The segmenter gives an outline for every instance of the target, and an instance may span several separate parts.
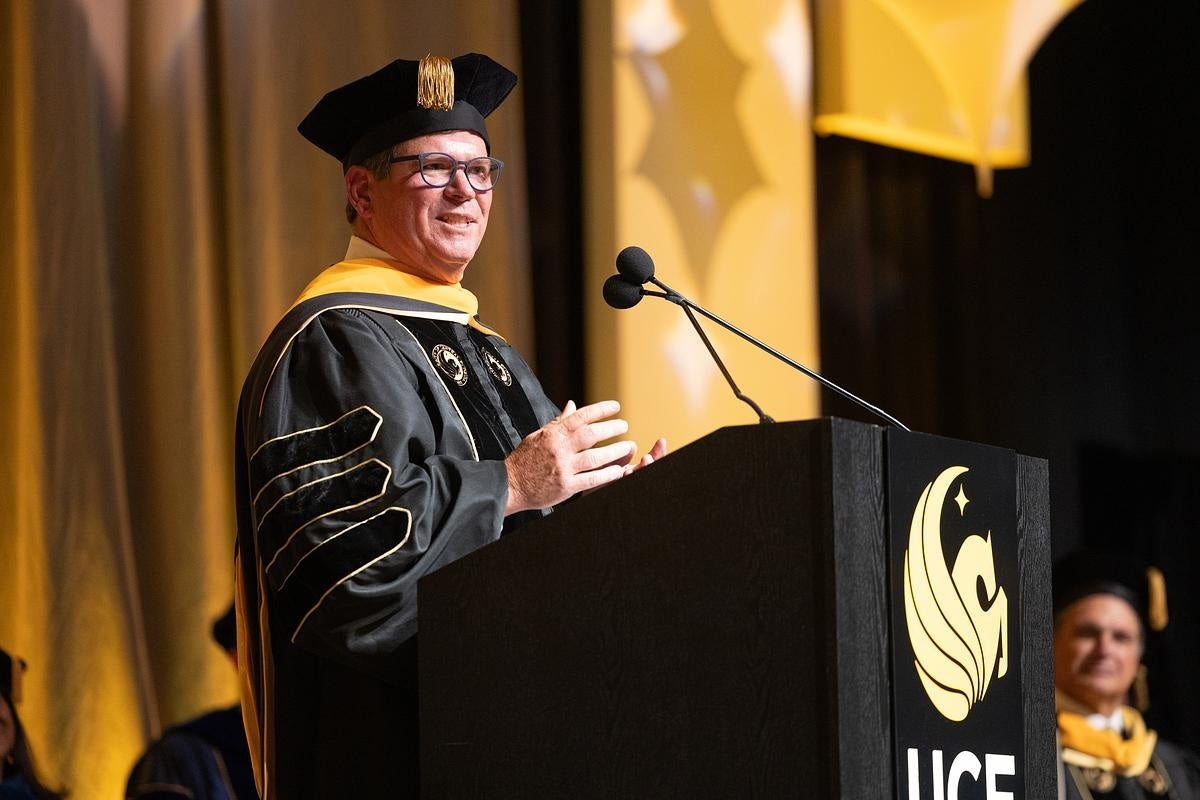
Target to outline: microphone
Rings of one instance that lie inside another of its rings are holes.
[[[605,301],[614,308],[623,309],[637,304],[642,296],[660,297],[681,306],[738,397],[752,406],[763,422],[773,421],[751,400],[740,392],[692,313],[697,312],[773,356],[874,415],[903,430],[910,431],[908,427],[893,416],[836,384],[815,371],[785,355],[688,299],[654,277],[654,264],[648,253],[640,247],[628,246],[617,255],[616,264],[619,273],[606,280],[604,290]],[[651,283],[663,291],[657,292],[642,288],[645,283]],[[612,300],[619,300],[628,304],[620,305]]]
[[[603,287],[604,300],[612,307],[623,310],[639,303],[642,296],[654,296],[666,299],[681,305],[686,315],[732,390],[736,398],[748,404],[757,415],[761,424],[775,423],[774,419],[765,413],[755,401],[741,391],[688,305],[680,302],[683,298],[654,279],[654,264],[648,253],[639,247],[629,245],[619,253],[616,262],[619,274],[608,277]],[[665,289],[665,293],[655,292],[641,288],[648,281]]]
[[[630,308],[639,303],[643,295],[642,285],[629,282],[620,275],[613,275],[606,280],[603,286],[603,296],[607,304],[616,309],[625,309]]]
[[[645,250],[636,246],[628,246],[619,253],[616,259],[616,266],[621,278],[629,282],[640,286],[653,279],[655,270],[653,261]]]

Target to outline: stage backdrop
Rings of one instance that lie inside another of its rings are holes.
[[[620,397],[636,440],[645,445],[664,433],[674,448],[724,425],[755,422],[753,411],[734,397],[679,307],[649,297],[633,309],[618,312],[604,305],[599,290],[621,247],[636,244],[651,253],[663,282],[813,368],[818,354],[814,264],[812,135],[810,126],[811,42],[806,2],[788,0],[620,0],[585,4],[585,150],[588,166],[584,213],[588,237],[588,376],[592,394]],[[708,322],[706,328],[742,390],[778,419],[808,418],[819,413],[818,391],[811,381]]]
[[[975,164],[979,194],[991,196],[994,167],[1022,166],[1028,163],[1025,67],[1047,34],[1080,0],[977,0],[968,4],[945,3],[940,0],[816,0],[817,51],[820,55],[814,127],[820,135],[839,134]]]
[[[164,726],[236,698],[233,669],[208,639],[208,625],[232,599],[232,425],[239,384],[261,340],[309,277],[342,255],[347,242],[339,166],[296,134],[295,126],[323,92],[397,58],[480,50],[519,70],[515,2],[354,2],[191,0],[9,0],[0,12],[0,297],[7,327],[0,350],[0,643],[29,660],[26,701],[19,708],[46,771],[78,800],[121,797],[126,773],[142,748]],[[531,344],[520,88],[490,122],[495,152],[508,163],[485,247],[468,276],[493,324],[524,350]]]

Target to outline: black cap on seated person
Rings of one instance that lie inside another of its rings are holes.
[[[22,677],[26,667],[26,662],[22,659],[11,655],[3,650],[0,650],[0,696],[11,705],[21,701],[21,691]]]
[[[306,139],[341,162],[344,170],[400,142],[422,135],[454,130],[468,130],[480,134],[490,154],[490,141],[484,120],[509,94],[517,82],[516,75],[487,56],[472,53],[449,59],[439,56],[427,56],[420,60],[396,60],[381,69],[326,94],[300,123],[298,130]]]
[[[1128,554],[1093,550],[1079,550],[1054,563],[1052,579],[1054,614],[1058,614],[1076,601],[1093,594],[1111,594],[1124,600],[1133,608],[1146,630],[1161,631],[1167,623],[1167,611],[1164,578],[1157,568],[1147,566]]]
[[[232,603],[221,617],[214,621],[211,628],[211,635],[214,642],[227,652],[235,652],[237,647],[235,607]]]

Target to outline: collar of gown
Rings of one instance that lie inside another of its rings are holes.
[[[1111,715],[1106,716],[1093,710],[1056,688],[1055,693],[1056,707],[1057,711],[1067,711],[1083,717],[1089,726],[1098,730],[1112,730],[1120,733],[1124,733],[1124,717],[1122,708],[1118,707]]]
[[[500,335],[477,320],[479,302],[474,294],[459,284],[438,284],[403,271],[390,254],[360,237],[352,236],[344,259],[327,268],[308,284],[294,303],[293,308],[314,297],[336,293],[365,293],[407,298],[443,307],[457,313],[436,316],[469,325],[488,335]]]
[[[1137,776],[1148,768],[1158,735],[1148,728],[1140,714],[1131,707],[1123,706],[1114,713],[1116,720],[1094,712],[1056,689],[1057,718],[1063,762],[1077,766],[1095,768],[1125,776]]]

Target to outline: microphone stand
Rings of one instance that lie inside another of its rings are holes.
[[[908,427],[893,416],[841,387],[835,383],[729,323],[670,288],[652,275],[647,281],[664,290],[661,293],[643,289],[643,295],[663,298],[683,308],[715,358],[715,352],[691,312],[695,311],[759,348],[779,359],[848,400],[868,410],[902,430],[909,431]],[[745,399],[761,417],[765,416],[754,402],[745,397],[739,391],[720,360],[716,360],[739,399]]]
[[[736,398],[748,404],[758,416],[760,424],[768,424],[776,422],[773,418],[763,412],[756,402],[742,392],[737,385],[697,320],[688,304],[679,304],[705,345],[730,386]]]
[[[638,286],[641,296],[650,296],[662,298],[679,305],[706,347],[712,358],[722,373],[736,398],[748,404],[759,418],[760,424],[770,424],[776,422],[773,418],[765,413],[753,399],[743,393],[736,383],[693,313],[688,301],[682,296],[650,278],[655,284],[667,289],[666,293],[647,290]]]

